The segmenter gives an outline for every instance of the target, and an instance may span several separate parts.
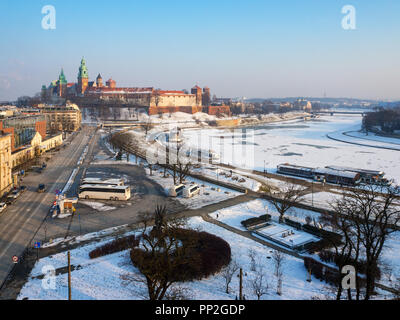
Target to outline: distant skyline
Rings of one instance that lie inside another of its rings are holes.
[[[179,0],[118,1],[36,0],[2,0],[0,4],[0,101],[13,100],[20,96],[38,94],[42,85],[57,79],[62,67],[68,82],[76,82],[81,57],[85,57],[91,81],[100,73],[105,80],[111,77],[121,86],[149,86],[166,89],[190,89],[193,85],[208,86],[218,97],[278,98],[302,96],[307,97],[341,97],[377,100],[400,100],[400,20],[400,0],[329,0],[257,0],[239,1],[225,0],[196,2]],[[56,30],[43,30],[41,24],[43,16],[41,12],[44,5],[53,5],[56,10]],[[344,5],[353,5],[356,9],[356,30],[344,30],[340,24],[344,16],[341,11]]]

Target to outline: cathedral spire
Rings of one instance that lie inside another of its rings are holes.
[[[61,72],[59,76],[59,83],[62,84],[67,84],[67,82],[66,78],[64,74],[63,68],[62,67]]]
[[[86,66],[86,62],[84,58],[82,56],[81,64],[79,68],[78,79],[87,79],[89,78],[88,73],[87,67]]]

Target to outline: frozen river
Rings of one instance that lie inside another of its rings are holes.
[[[381,137],[365,136],[357,132],[361,127],[362,117],[355,115],[331,116],[326,115],[314,120],[308,121],[299,120],[280,123],[265,124],[242,129],[184,130],[184,136],[188,144],[194,146],[199,146],[203,149],[209,147],[220,154],[223,162],[262,171],[265,166],[268,171],[276,172],[276,166],[283,163],[289,163],[298,165],[315,167],[319,166],[324,167],[329,165],[344,166],[366,169],[375,169],[384,171],[389,179],[395,179],[398,184],[400,180],[400,139],[386,139]],[[366,146],[346,143],[329,139],[328,134],[336,138],[342,138],[348,142],[361,143],[365,142]],[[341,132],[352,132],[353,137],[343,136]],[[391,147],[399,149],[397,150],[383,149]],[[380,146],[380,149],[372,146]]]

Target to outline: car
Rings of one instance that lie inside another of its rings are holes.
[[[15,189],[8,195],[14,198],[15,199],[16,199],[22,194],[21,190],[17,189]]]
[[[27,189],[27,187],[23,185],[21,187],[20,185],[19,191],[20,189],[21,193],[25,192]]]
[[[46,190],[46,186],[43,184],[39,184],[38,187],[37,191],[40,193],[44,193]]]
[[[6,203],[2,202],[0,204],[0,213],[1,213],[6,209],[7,205]]]
[[[12,196],[7,196],[6,200],[6,204],[9,205],[13,204],[16,200],[17,199]]]

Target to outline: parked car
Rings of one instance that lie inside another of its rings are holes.
[[[1,213],[6,209],[7,205],[6,203],[2,202],[0,204],[0,213]]]
[[[21,193],[25,192],[27,188],[27,187],[23,185],[21,187],[20,185],[19,191],[20,189]]]
[[[8,196],[7,196],[6,200],[6,204],[9,205],[13,204],[16,200],[17,199],[10,195]]]
[[[31,168],[34,172],[41,173],[42,173],[43,169],[41,166],[32,166]]]
[[[44,193],[46,190],[46,186],[43,184],[39,184],[37,191],[40,193]]]
[[[15,199],[17,199],[22,193],[20,189],[16,189],[14,190],[8,195],[14,198]]]

